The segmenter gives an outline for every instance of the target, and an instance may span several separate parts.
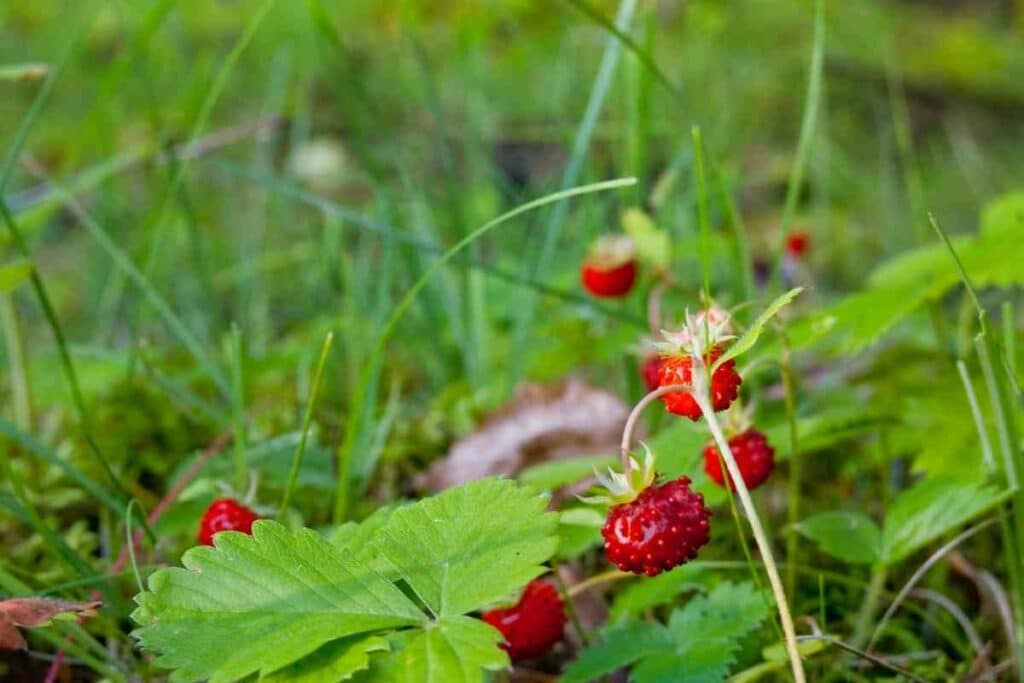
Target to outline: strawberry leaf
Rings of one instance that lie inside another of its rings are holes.
[[[379,636],[355,636],[330,642],[323,646],[311,655],[293,664],[260,679],[262,683],[333,683],[350,679],[358,673],[367,670],[370,664],[370,653],[390,649],[387,640]]]
[[[375,535],[373,547],[379,558],[394,570],[436,616],[460,615],[509,597],[531,579],[545,572],[542,564],[554,554],[558,543],[556,532],[558,515],[545,513],[548,500],[507,480],[492,478],[470,483],[416,503],[392,511]]]
[[[378,660],[370,670],[354,679],[355,683],[483,683],[485,670],[493,671],[505,668],[509,665],[508,655],[497,646],[503,638],[498,631],[482,621],[464,616],[447,616],[419,631],[401,633],[398,639],[404,642],[396,653]]]
[[[640,683],[667,683],[679,681],[716,683],[725,679],[735,660],[743,639],[760,625],[768,615],[769,608],[764,596],[758,594],[750,583],[734,584],[726,582],[719,585],[708,594],[693,598],[685,606],[674,611],[667,626],[658,623],[625,621],[606,629],[600,642],[584,650],[577,659],[568,666],[562,679],[562,683],[582,683],[597,679],[627,665],[634,664],[630,680]]]
[[[768,322],[784,307],[790,303],[803,291],[803,287],[797,287],[776,298],[758,317],[739,339],[728,348],[713,365],[711,374],[725,363],[739,356],[752,348],[760,336]]]
[[[826,554],[849,563],[872,564],[880,559],[882,547],[882,534],[875,522],[864,515],[852,512],[834,511],[815,515],[796,525],[798,531],[818,544],[819,548]]]
[[[193,547],[183,558],[184,567],[159,570],[149,580],[149,590],[138,597],[139,607],[132,616],[141,627],[133,633],[143,646],[159,653],[158,665],[177,669],[172,680],[195,680],[209,678],[212,682],[236,680],[257,672],[268,675],[312,653],[329,641],[363,633],[424,622],[424,614],[394,585],[368,566],[356,561],[311,530],[292,531],[273,521],[257,521],[250,536],[229,531],[216,536],[216,547]],[[224,646],[227,633],[231,638],[231,647]]]

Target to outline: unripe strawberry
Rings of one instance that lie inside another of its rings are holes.
[[[632,239],[624,235],[609,235],[601,238],[595,243],[581,269],[581,282],[588,291],[595,296],[603,298],[613,298],[625,296],[633,288],[637,275],[637,270]]]
[[[737,398],[742,379],[735,369],[735,361],[729,360],[716,369],[711,379],[710,386],[712,406],[715,411],[725,410]],[[659,369],[659,386],[667,386],[692,383],[692,358],[688,355],[674,355],[662,358]],[[667,410],[671,413],[687,417],[694,421],[699,420],[702,414],[699,406],[690,392],[680,391],[665,394],[661,398]],[[710,355],[705,357],[705,364],[709,369],[723,352],[721,346],[714,346],[711,351]]]
[[[761,432],[753,428],[750,428],[728,439],[729,448],[732,452],[744,482],[748,489],[754,489],[767,480],[774,468],[774,450]],[[724,486],[727,471],[723,473],[722,463],[717,446],[710,442],[704,449],[704,468],[707,476],[720,486]],[[730,487],[735,491],[735,485],[730,475],[728,479]]]
[[[198,542],[203,545],[213,545],[214,535],[222,531],[238,531],[250,535],[253,523],[260,518],[256,513],[236,500],[228,498],[216,500],[208,507],[201,520]]]
[[[544,654],[561,640],[566,622],[564,607],[556,589],[549,583],[539,580],[533,580],[527,586],[518,603],[510,607],[488,611],[481,616],[483,620],[501,632],[505,639],[501,646],[506,650],[513,661],[538,657]]]
[[[710,514],[701,495],[691,490],[689,478],[684,476],[661,485],[650,485],[643,489],[634,500],[613,506],[601,531],[605,541],[605,556],[622,571],[653,576],[696,558],[698,550],[710,540]]]

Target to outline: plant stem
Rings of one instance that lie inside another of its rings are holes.
[[[782,332],[783,351],[782,360],[780,365],[785,395],[785,405],[790,441],[789,476],[786,551],[786,589],[788,594],[796,594],[796,567],[798,563],[799,541],[800,535],[797,530],[800,514],[801,479],[802,475],[798,429],[795,406],[795,395],[791,359],[791,351],[787,336]]]
[[[776,603],[783,631],[786,649],[789,656],[795,683],[805,683],[806,679],[801,658],[797,646],[796,632],[776,562],[771,547],[740,470],[710,402],[708,387],[707,371],[699,357],[695,357],[693,374],[697,388],[692,394],[702,411],[715,442],[725,462],[730,478],[734,484],[742,506],[746,514],[761,555]]]
[[[588,632],[584,628],[577,612],[573,601],[574,593],[572,593],[562,577],[560,567],[555,565],[552,574],[564,599],[565,610],[584,647],[589,646],[591,642]]]
[[[630,456],[630,451],[633,440],[633,434],[643,410],[654,401],[666,394],[681,391],[689,391],[693,388],[687,384],[675,384],[662,386],[646,394],[633,408],[627,419],[623,432],[620,447],[620,457],[624,474],[627,480],[631,482],[632,472],[632,460]]]
[[[851,646],[862,650],[870,635],[870,630],[874,614],[879,598],[884,590],[887,573],[885,567],[879,565],[872,569],[870,580],[863,602],[857,616],[851,642]]]

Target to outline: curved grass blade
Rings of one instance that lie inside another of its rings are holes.
[[[646,51],[624,32],[605,17],[596,9],[583,0],[567,0],[568,3],[618,39],[628,51],[634,55],[677,100],[683,96],[681,91],[657,65],[653,58]]]
[[[350,415],[360,415],[364,409],[363,404],[374,368],[378,365],[385,346],[401,318],[423,288],[445,265],[472,243],[496,227],[524,213],[571,197],[632,186],[636,183],[636,178],[629,177],[589,184],[559,191],[521,205],[491,220],[472,232],[443,254],[412,286],[394,308],[391,315],[382,328],[363,366],[356,386],[355,399],[350,407]],[[349,423],[338,457],[338,484],[334,514],[336,524],[342,522],[348,506],[348,476],[354,446],[357,442],[358,424]]]
[[[804,287],[797,287],[778,297],[764,310],[747,330],[740,339],[730,346],[726,352],[716,361],[711,370],[712,374],[726,362],[737,357],[752,348],[763,331],[764,327],[778,311],[790,303],[803,291]]]

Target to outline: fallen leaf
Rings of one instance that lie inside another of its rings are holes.
[[[577,456],[616,452],[623,427],[630,409],[613,393],[593,387],[577,377],[551,385],[525,385],[512,403],[487,418],[477,430],[455,443],[446,456],[434,463],[416,482],[422,488],[437,491],[489,476],[514,474],[526,467],[547,461]]]
[[[17,627],[36,627],[45,625],[55,617],[62,614],[73,613],[83,617],[94,616],[101,602],[71,602],[57,599],[39,598],[11,598],[0,602],[0,649],[22,649],[26,647],[26,642]]]

